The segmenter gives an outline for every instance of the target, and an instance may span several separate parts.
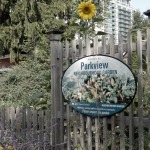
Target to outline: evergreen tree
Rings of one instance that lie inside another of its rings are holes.
[[[43,33],[53,28],[58,28],[64,24],[64,20],[56,17],[63,13],[66,8],[68,4],[68,0],[65,1],[61,0],[7,0],[1,0],[0,7],[0,30],[4,32],[2,32],[0,34],[1,53],[6,54],[9,50],[10,52],[11,56],[15,55],[16,61],[17,63],[19,58],[19,54],[22,52],[30,53],[34,50],[38,50],[38,47],[42,48],[46,43],[47,47],[43,47],[48,49],[47,38]],[[42,45],[41,47],[41,43],[43,43]]]
[[[136,40],[136,34],[137,30],[142,30],[143,32],[142,38],[145,39],[146,35],[145,37],[147,27],[149,27],[148,19],[143,17],[145,16],[142,14],[140,14],[142,13],[138,10],[134,12],[133,17],[133,23],[132,27],[133,35],[133,42],[137,41]]]

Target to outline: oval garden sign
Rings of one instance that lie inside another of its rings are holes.
[[[62,79],[62,92],[69,105],[70,105],[76,110],[81,113],[89,116],[96,117],[100,116],[101,117],[110,116],[115,114],[121,111],[127,107],[133,100],[135,96],[136,90],[136,83],[135,78],[132,72],[128,66],[124,63],[117,59],[109,56],[101,55],[95,56],[89,56],[81,59],[73,63],[65,72]]]

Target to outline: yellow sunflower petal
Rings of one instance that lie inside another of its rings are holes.
[[[96,6],[90,1],[86,2],[81,2],[78,6],[78,11],[79,15],[83,20],[87,20],[90,19],[95,15],[96,11]]]

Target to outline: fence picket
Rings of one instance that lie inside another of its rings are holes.
[[[115,131],[116,125],[115,116],[112,116],[111,119],[111,133],[112,131],[111,138],[111,142],[112,142],[111,146],[111,150],[116,150],[116,135]],[[114,57],[115,56],[114,41],[114,36],[112,35],[110,35],[110,56]]]
[[[72,64],[76,59],[76,40],[73,40],[72,43],[72,49],[71,47],[72,53]]]
[[[87,143],[88,149],[88,150],[92,150],[92,125],[91,118],[89,117],[87,117],[87,124],[86,122],[87,130],[87,142],[88,144]]]
[[[70,126],[71,128],[70,121],[70,115],[71,111],[70,108],[71,110],[70,105],[67,104],[66,113],[67,111],[67,122],[66,120],[67,126],[66,128],[67,132],[67,140],[66,138],[67,142],[67,150],[70,150],[71,148],[71,133]],[[70,63],[70,54],[71,54],[69,50],[69,41],[66,40],[65,43],[65,53],[66,55],[65,56],[66,68],[69,67]]]
[[[106,36],[103,36],[102,39],[102,49],[101,53],[104,54],[106,54]]]
[[[10,127],[10,109],[8,108],[6,108],[5,113],[5,119],[6,125],[6,129],[9,129]]]
[[[101,125],[99,121],[99,118],[95,118],[95,150],[99,150],[100,148],[100,131]]]
[[[27,128],[26,132],[27,130],[26,135],[27,138],[26,139],[28,142],[31,141],[32,136],[31,138],[32,135],[30,133],[32,132],[30,132],[32,128],[31,125],[32,124],[31,120],[32,116],[31,110],[32,109],[28,108],[26,110],[26,118],[27,124]]]
[[[38,137],[38,132],[37,134],[38,130],[38,115],[37,110],[34,110],[32,114],[33,114],[32,118],[33,124],[33,135],[32,136],[33,140],[37,139]],[[49,121],[49,116],[47,118]]]
[[[10,127],[13,132],[15,128],[15,109],[16,108],[12,107],[10,109],[10,114],[11,126]]]
[[[107,118],[103,118],[103,146],[105,149],[106,150],[107,150],[108,144],[108,125]]]
[[[149,43],[148,41],[150,41],[150,33],[150,29],[147,29],[147,70],[148,76],[148,81],[150,81],[150,42]],[[149,112],[148,113],[149,119],[149,123],[150,125],[150,93],[148,96],[148,102],[149,100],[148,106]],[[148,133],[148,149],[150,149],[150,127],[149,125]]]
[[[110,54],[113,58],[115,54],[114,43],[114,36],[112,35],[110,35]]]
[[[83,56],[83,47],[82,38],[81,40],[79,36],[78,38],[79,46],[79,58],[82,58]]]
[[[100,131],[101,125],[99,121],[101,119],[98,117],[99,118],[95,118],[95,150],[99,150],[100,148],[100,137],[99,134],[100,136]],[[94,53],[95,55],[99,54],[98,47],[98,36],[95,36],[94,41]]]
[[[94,39],[94,55],[97,55],[98,53],[98,36],[95,36]]]
[[[84,123],[85,125],[84,118],[84,117],[81,113],[80,116],[80,136],[81,146],[81,150],[85,150],[85,138],[84,134],[85,130]]]
[[[112,116],[111,119],[111,133],[112,131],[111,136],[111,142],[112,142],[111,146],[111,150],[116,150],[116,122],[115,118],[116,120],[115,116]]]
[[[67,150],[71,150],[71,131],[70,126],[71,128],[70,121],[70,107],[71,106],[67,105],[67,128],[66,126],[67,132]]]
[[[120,148],[121,150],[125,150],[125,123],[124,112],[122,112],[119,114],[120,118],[119,116],[120,120]],[[119,59],[123,61],[123,41],[122,36],[123,35],[119,34],[119,40],[118,49],[119,55]]]
[[[16,128],[16,132],[18,136],[22,136],[20,135],[21,129],[21,123],[22,122],[18,121],[17,120],[21,120],[22,116],[22,113],[21,108],[17,107],[16,110],[16,120],[15,119],[16,123],[16,126],[15,124]]]
[[[5,129],[5,107],[2,107],[1,110],[1,124],[4,129]]]
[[[107,137],[108,133],[107,135],[108,131],[108,127],[107,124],[108,126],[107,122],[107,118],[105,118],[107,117],[103,118],[103,148],[104,146],[106,150],[107,150]],[[103,36],[102,39],[102,54],[105,54],[105,56],[107,52],[106,41],[106,36]]]
[[[39,144],[43,142],[44,138],[44,119],[43,121],[44,115],[44,111],[40,110],[38,112],[38,119],[39,133],[39,141],[40,143]]]
[[[85,123],[84,119],[84,115],[80,114],[80,128],[79,126],[80,134],[80,144],[81,148],[79,149],[84,150],[85,150],[85,143],[84,145],[85,141],[85,138],[84,133],[85,129],[84,125]],[[79,44],[79,58],[82,58],[83,56],[83,50],[82,39],[81,41],[80,36],[78,40]]]
[[[73,140],[74,148],[78,149],[77,148],[78,146],[77,142],[78,144],[77,139],[78,135],[77,137],[77,130],[78,132],[77,127],[77,118],[74,116],[78,116],[78,114],[74,109],[73,111],[73,117],[74,115],[73,120],[73,132],[74,142]],[[73,40],[72,43],[72,63],[76,61],[76,40]]]
[[[138,31],[137,34],[137,46],[138,62],[138,110],[139,124],[138,131],[139,135],[138,133],[139,139],[139,150],[144,150],[144,143],[143,128],[143,101],[142,103],[143,95],[143,85],[142,80],[143,82],[142,71],[143,71],[142,66],[142,38],[141,31]]]
[[[129,127],[129,150],[133,150],[134,148],[134,131],[133,116],[133,112],[134,114],[133,109],[133,102],[129,107],[129,118],[130,122]],[[128,59],[127,63],[130,68],[132,69],[132,34],[129,32],[127,37],[128,41],[127,39],[128,48],[127,46],[128,50]]]
[[[90,48],[90,40],[87,34],[86,36],[86,42],[85,40],[86,48],[86,55],[91,55],[92,53],[91,49]]]

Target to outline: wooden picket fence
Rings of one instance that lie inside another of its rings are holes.
[[[50,115],[51,115],[50,109],[44,110],[35,110],[30,108],[16,107],[18,108],[12,107],[7,107],[5,108],[0,108],[0,144],[9,143],[12,147],[13,145],[14,150],[21,150],[25,149],[32,150],[31,146],[32,147],[34,146],[33,150],[34,149],[44,149],[44,147],[50,147],[50,133],[53,127],[51,127],[50,119]]]
[[[141,31],[137,31],[137,42],[132,44],[132,37],[130,32],[128,35],[128,39],[127,43],[123,43],[122,36],[120,36],[118,45],[114,45],[114,39],[113,35],[107,36],[96,37],[93,39],[86,38],[85,42],[81,39],[74,40],[70,42],[69,41],[61,42],[61,34],[57,31],[52,31],[49,33],[51,50],[51,94],[51,109],[43,110],[36,110],[29,108],[0,108],[0,121],[2,128],[0,130],[0,139],[5,134],[1,131],[5,131],[8,129],[18,136],[22,137],[28,142],[36,139],[44,143],[48,142],[52,145],[51,149],[54,150],[149,150],[150,148],[150,94],[147,99],[143,99],[144,95],[143,90],[144,85],[143,82],[142,55],[146,53],[148,82],[149,82],[150,70],[150,28],[147,31],[147,41],[142,41]],[[84,56],[91,55],[97,55],[101,54],[113,56],[123,61],[128,64],[131,69],[132,67],[132,53],[137,54],[138,64],[137,63],[138,68],[137,77],[138,79],[137,98],[125,111],[115,115],[116,116],[101,118],[91,118],[78,113],[67,105],[61,93],[61,80],[63,73],[63,71],[75,61]],[[143,105],[144,100],[148,102],[147,107],[147,111],[146,115],[144,114]],[[138,103],[138,107],[134,105]]]
[[[114,38],[112,35],[108,36],[100,36],[100,41],[98,36],[90,40],[87,36],[85,40],[84,40],[79,37],[76,41],[76,39],[70,42],[66,41],[64,45],[60,40],[61,36],[58,31],[50,31],[51,58],[51,62],[52,98],[52,105],[51,109],[52,113],[52,122],[58,125],[53,132],[52,135],[54,138],[52,142],[53,145],[65,142],[67,141],[67,147],[64,149],[71,150],[79,149],[84,150],[105,150],[109,149],[114,150],[124,150],[128,149],[131,150],[136,149],[143,150],[150,149],[150,95],[146,98],[149,103],[147,106],[148,112],[147,116],[144,116],[143,103],[145,99],[143,99],[143,86],[144,88],[143,82],[142,55],[146,53],[147,69],[147,76],[149,81],[150,71],[150,29],[147,29],[147,40],[142,42],[142,35],[141,31],[137,31],[137,42],[135,43],[132,42],[132,36],[130,32],[127,39],[128,39],[127,43],[124,43],[121,34],[119,36],[119,41],[118,45],[114,45]],[[136,75],[138,79],[137,98],[137,102],[134,101],[125,111],[120,113],[115,116],[104,118],[93,118],[85,116],[71,109],[67,104],[65,110],[64,108],[65,102],[61,92],[61,82],[62,74],[63,70],[70,66],[74,62],[80,58],[89,55],[97,55],[101,54],[108,55],[115,57],[125,62],[132,70],[132,55],[133,51],[137,55],[138,63],[137,61],[138,70]],[[64,120],[66,114],[66,128],[64,128]],[[64,131],[66,131],[66,138],[64,142]],[[138,107],[134,106],[138,103]]]

